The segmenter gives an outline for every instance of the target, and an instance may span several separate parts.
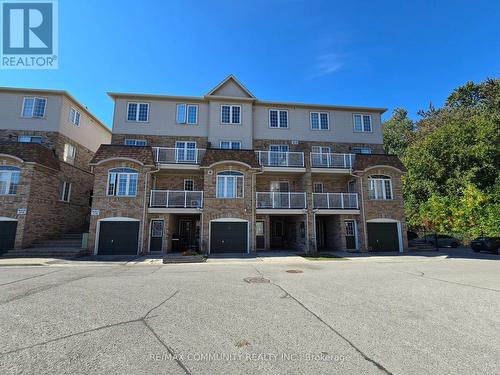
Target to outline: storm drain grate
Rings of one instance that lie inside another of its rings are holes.
[[[295,273],[295,274],[299,273],[303,273],[303,271],[301,270],[295,270],[291,269],[293,270],[286,270],[287,273]]]
[[[242,280],[246,281],[244,282],[251,283],[270,283],[270,280],[263,277],[249,277]]]

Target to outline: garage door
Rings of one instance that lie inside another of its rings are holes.
[[[372,251],[399,251],[399,243],[398,232],[396,223],[367,223],[368,233],[368,244],[372,249]]]
[[[139,221],[101,221],[99,228],[99,234],[98,251],[99,255],[137,255],[139,231]]]
[[[210,253],[246,253],[248,246],[248,223],[244,222],[211,222],[211,230]]]
[[[15,239],[17,226],[17,221],[0,221],[0,255],[14,248]]]

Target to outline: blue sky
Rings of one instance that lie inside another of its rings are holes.
[[[0,71],[0,86],[66,89],[110,126],[112,122],[113,104],[106,91],[173,94],[178,95],[203,95],[230,73],[235,74],[244,85],[260,99],[348,105],[380,106],[389,108],[386,119],[394,107],[406,107],[414,118],[418,110],[427,107],[430,102],[440,106],[451,90],[469,80],[479,81],[500,75],[500,1],[329,1],[273,0],[241,1],[163,1],[59,0],[59,69],[54,71]]]

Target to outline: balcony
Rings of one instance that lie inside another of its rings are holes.
[[[187,166],[198,166],[205,153],[205,149],[189,148],[175,148],[157,147],[153,147],[153,151],[156,163],[161,164],[167,164],[178,165],[184,168]]]
[[[256,151],[258,159],[260,165],[264,167],[281,168],[297,168],[304,169],[304,152],[292,152],[270,151]]]
[[[355,158],[355,154],[339,153],[311,153],[310,156],[311,167],[314,168],[337,169],[338,170],[349,170],[353,168]]]
[[[297,210],[301,211],[306,208],[306,192],[256,192],[256,206],[259,211],[266,210]]]
[[[185,191],[163,190],[151,190],[150,198],[150,212],[198,212],[198,209],[203,207],[203,191]],[[162,209],[160,210],[151,210],[152,209]]]
[[[343,209],[352,210],[359,210],[358,193],[313,193],[313,208],[323,210],[338,210],[336,209],[345,210]]]

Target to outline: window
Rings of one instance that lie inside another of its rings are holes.
[[[271,181],[270,186],[271,193],[272,192],[290,192],[290,188],[289,183],[288,181]]]
[[[289,149],[288,145],[270,145],[269,148],[270,148],[269,159],[270,165],[276,166],[279,165],[288,165],[288,153]]]
[[[45,115],[45,111],[47,99],[46,98],[32,97],[25,97],[23,101],[22,117],[27,118],[43,118]]]
[[[146,140],[134,139],[125,139],[125,145],[130,146],[145,146],[147,145],[147,141]]]
[[[312,146],[312,151],[313,153],[328,154],[331,152],[331,148],[330,147],[320,146]]]
[[[221,123],[226,124],[240,124],[241,122],[241,106],[233,105],[222,105],[221,108]]]
[[[60,200],[65,202],[69,202],[70,201],[71,187],[72,184],[68,182],[63,182],[62,185],[61,191],[61,195]]]
[[[76,153],[76,149],[73,145],[67,144],[65,144],[64,149],[64,153],[63,158],[64,162],[66,162],[70,164],[73,164],[75,159]]]
[[[352,148],[352,152],[358,154],[371,154],[372,152],[373,151],[369,148],[356,147]]]
[[[328,113],[324,112],[312,112],[311,111],[310,116],[311,129],[316,130],[328,130],[329,128],[329,117]]]
[[[288,111],[284,110],[269,110],[269,126],[272,128],[288,128]]]
[[[381,175],[375,175],[369,177],[369,199],[382,200],[391,200],[393,196],[392,193],[392,185],[391,178],[387,176]]]
[[[36,143],[41,144],[42,142],[42,137],[38,136],[37,136],[21,135],[23,136],[18,136],[18,142],[21,143]]]
[[[355,222],[351,220],[347,220],[346,222],[345,220],[345,228],[346,236],[355,236]]]
[[[17,192],[17,188],[19,183],[20,177],[20,169],[16,167],[6,166],[0,166],[0,195],[15,195]]]
[[[81,118],[80,112],[75,109],[72,107],[70,110],[70,121],[77,126],[81,125],[80,124],[80,116]]]
[[[355,193],[356,191],[356,184],[355,180],[350,180],[348,183],[348,192],[351,193]]]
[[[323,183],[314,183],[313,188],[314,193],[323,193]]]
[[[142,103],[130,102],[128,103],[127,114],[127,121],[144,122],[148,122],[149,114],[149,103]]]
[[[117,168],[109,171],[108,176],[108,181],[107,196],[136,196],[137,190],[138,172],[133,169],[127,168]]]
[[[194,191],[194,180],[190,179],[185,179],[184,182],[184,190],[187,191]]]
[[[231,171],[225,171],[217,174],[217,198],[243,198],[243,186],[244,178],[243,173]]]
[[[176,161],[179,162],[196,162],[197,160],[197,155],[196,142],[184,142],[179,141],[177,142],[176,143]]]
[[[197,124],[197,119],[198,107],[197,105],[185,104],[177,104],[177,123],[180,124],[186,124],[190,125]]]
[[[239,141],[221,141],[220,144],[220,148],[223,149],[234,149],[238,150],[241,149],[241,142]]]
[[[371,119],[371,115],[354,114],[354,131],[359,132],[371,132],[372,130]]]

